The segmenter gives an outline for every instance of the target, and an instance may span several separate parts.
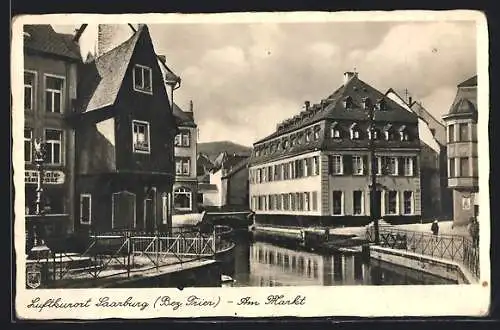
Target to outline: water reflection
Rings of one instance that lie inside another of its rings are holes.
[[[238,242],[235,253],[234,273],[230,274],[236,281],[235,286],[306,286],[310,285],[319,286],[346,285],[385,285],[408,284],[450,284],[454,282],[447,280],[390,264],[373,260],[369,261],[363,260],[360,254],[345,254],[323,255],[281,247],[269,243],[259,242],[252,243]]]

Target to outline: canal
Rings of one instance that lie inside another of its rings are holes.
[[[238,240],[235,249],[234,271],[230,274],[236,282],[231,286],[311,286],[360,285],[405,285],[456,284],[456,282],[373,259],[366,260],[359,254],[337,254],[323,255],[281,246],[265,242],[251,242],[244,240]]]

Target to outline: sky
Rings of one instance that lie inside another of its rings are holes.
[[[174,101],[182,108],[187,110],[190,99],[194,104],[194,115],[199,128],[199,142],[221,141],[226,140],[249,146],[274,131],[278,123],[300,112],[305,100],[318,103],[342,85],[343,72],[356,70],[360,79],[382,92],[392,88],[402,96],[410,95],[438,119],[447,112],[455,96],[457,84],[476,74],[476,30],[474,22],[459,21],[411,22],[326,22],[304,23],[203,23],[148,25],[157,53],[166,56],[168,65],[182,80],[182,86],[175,92]],[[53,26],[59,32],[73,32],[76,26]]]

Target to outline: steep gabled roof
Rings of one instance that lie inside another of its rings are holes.
[[[177,125],[179,126],[196,127],[198,127],[197,126],[194,120],[193,113],[194,112],[189,112],[183,111],[175,102],[173,108],[173,113],[175,117]]]
[[[105,107],[113,105],[115,102],[129,64],[139,37],[144,30],[142,27],[129,39],[115,48],[97,58],[92,62],[84,64],[81,71],[83,75],[80,81],[80,89],[78,112],[84,113]]]
[[[69,37],[69,35],[57,33],[50,25],[23,25],[23,32],[25,33],[24,42],[24,48],[30,50],[36,51],[53,55],[61,56],[74,61],[80,61],[80,56],[76,46],[72,41],[72,37]]]
[[[477,86],[477,75],[474,76],[466,80],[459,84],[458,85],[457,87],[472,87]]]
[[[374,104],[382,99],[385,104],[385,111],[376,111],[374,121],[385,121],[411,123],[417,123],[417,115],[412,112],[408,112],[395,102],[373,87],[358,78],[357,73],[343,85],[325,99],[324,105],[318,104],[310,106],[308,110],[301,112],[300,115],[286,121],[295,121],[295,124],[289,124],[255,143],[256,144],[263,142],[298,129],[326,119],[339,120],[343,120],[364,121],[368,120],[368,112],[363,108],[363,103],[366,99],[370,99]],[[346,110],[344,103],[347,99],[350,103],[350,109]]]

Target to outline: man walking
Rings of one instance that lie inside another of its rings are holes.
[[[479,224],[476,217],[471,217],[470,220],[472,222],[470,222],[468,230],[469,230],[469,233],[472,239],[473,247],[476,248],[478,247],[479,239]]]

